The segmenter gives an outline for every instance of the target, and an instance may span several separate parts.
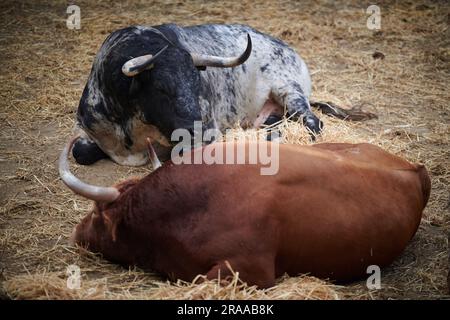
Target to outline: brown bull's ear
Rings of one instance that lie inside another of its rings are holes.
[[[97,209],[97,211],[103,219],[103,222],[105,226],[107,231],[111,236],[114,243],[117,238],[117,229],[123,219],[126,210],[124,206],[119,206],[119,209],[112,208],[108,208],[107,204]],[[133,177],[121,182],[114,186],[121,194],[123,194],[131,189],[142,179],[138,177]]]
[[[102,215],[106,230],[111,236],[113,242],[115,242],[117,238],[117,229],[119,224],[122,220],[122,215],[117,213],[112,210],[106,210],[102,212]]]

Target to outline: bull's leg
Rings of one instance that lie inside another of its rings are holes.
[[[278,123],[282,120],[282,116],[273,114],[268,117],[264,123],[264,126],[271,127],[268,131],[267,135],[266,137],[267,141],[272,141],[276,137],[281,137],[281,133],[278,127],[277,123]]]
[[[313,136],[320,133],[323,127],[323,122],[317,118],[317,116],[312,112],[308,99],[303,92],[300,85],[294,81],[290,83],[281,85],[272,89],[272,98],[280,104],[286,107],[288,113],[291,117],[290,119],[295,121],[299,119],[302,119],[304,125],[309,129]]]
[[[268,99],[263,106],[253,124],[253,127],[259,129],[260,127],[267,128],[268,133],[266,139],[271,142],[276,137],[280,137],[281,133],[277,127],[277,123],[281,121],[283,116],[284,111],[282,107],[276,102],[271,99]]]

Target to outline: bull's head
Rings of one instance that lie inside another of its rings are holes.
[[[181,128],[193,131],[194,121],[203,121],[199,101],[201,85],[199,71],[207,67],[233,67],[245,62],[251,54],[251,41],[249,36],[246,50],[241,56],[228,58],[198,54],[188,51],[179,41],[171,29],[160,30],[152,27],[132,27],[115,31],[106,39],[97,55],[79,104],[77,115],[77,127],[81,138],[74,144],[73,155],[79,164],[90,164],[102,158],[109,157],[119,164],[136,166],[145,164],[148,160],[144,138],[148,136],[155,140],[158,154],[171,149],[170,136],[175,129]]]
[[[86,246],[91,250],[97,252],[101,252],[108,258],[112,260],[125,261],[130,257],[129,250],[121,250],[121,244],[115,242],[116,238],[117,228],[123,218],[126,211],[127,202],[119,199],[123,193],[130,191],[141,180],[136,178],[126,180],[112,187],[102,187],[89,184],[82,181],[72,174],[69,167],[68,156],[74,143],[79,137],[75,137],[69,141],[61,153],[59,160],[59,171],[62,181],[75,193],[94,201],[93,209],[82,220],[74,229],[70,241],[71,244],[78,244]],[[149,139],[147,140],[148,150],[148,155],[155,170],[161,165],[152,146]]]

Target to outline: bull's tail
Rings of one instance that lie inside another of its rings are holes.
[[[357,108],[348,109],[344,109],[337,106],[329,102],[323,103],[325,102],[311,102],[310,105],[321,110],[324,114],[336,117],[343,120],[356,121],[361,121],[373,119],[379,118],[375,114],[368,112],[364,112]]]

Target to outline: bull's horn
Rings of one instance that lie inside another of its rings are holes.
[[[69,141],[64,148],[60,155],[59,162],[59,173],[62,180],[73,192],[91,200],[105,202],[109,203],[117,199],[120,193],[116,188],[112,187],[101,187],[87,184],[75,177],[70,171],[68,160],[68,156],[72,147],[74,142],[80,137],[76,136]]]
[[[154,55],[149,54],[147,55],[139,56],[127,61],[122,67],[122,72],[127,76],[131,77],[136,75],[140,73],[145,70],[151,69],[153,66],[152,64],[154,60],[155,59],[164,51],[168,48],[168,45],[167,45]]]
[[[151,140],[148,136],[147,138],[148,152],[149,158],[152,164],[154,170],[155,170],[162,166],[161,163],[158,158],[154,149],[152,145]]]
[[[249,34],[247,34],[247,47],[243,54],[237,57],[222,57],[207,55],[191,53],[192,58],[195,66],[200,67],[220,67],[224,68],[229,67],[234,67],[239,65],[245,62],[249,57],[251,53],[252,49],[252,43],[251,38]]]

